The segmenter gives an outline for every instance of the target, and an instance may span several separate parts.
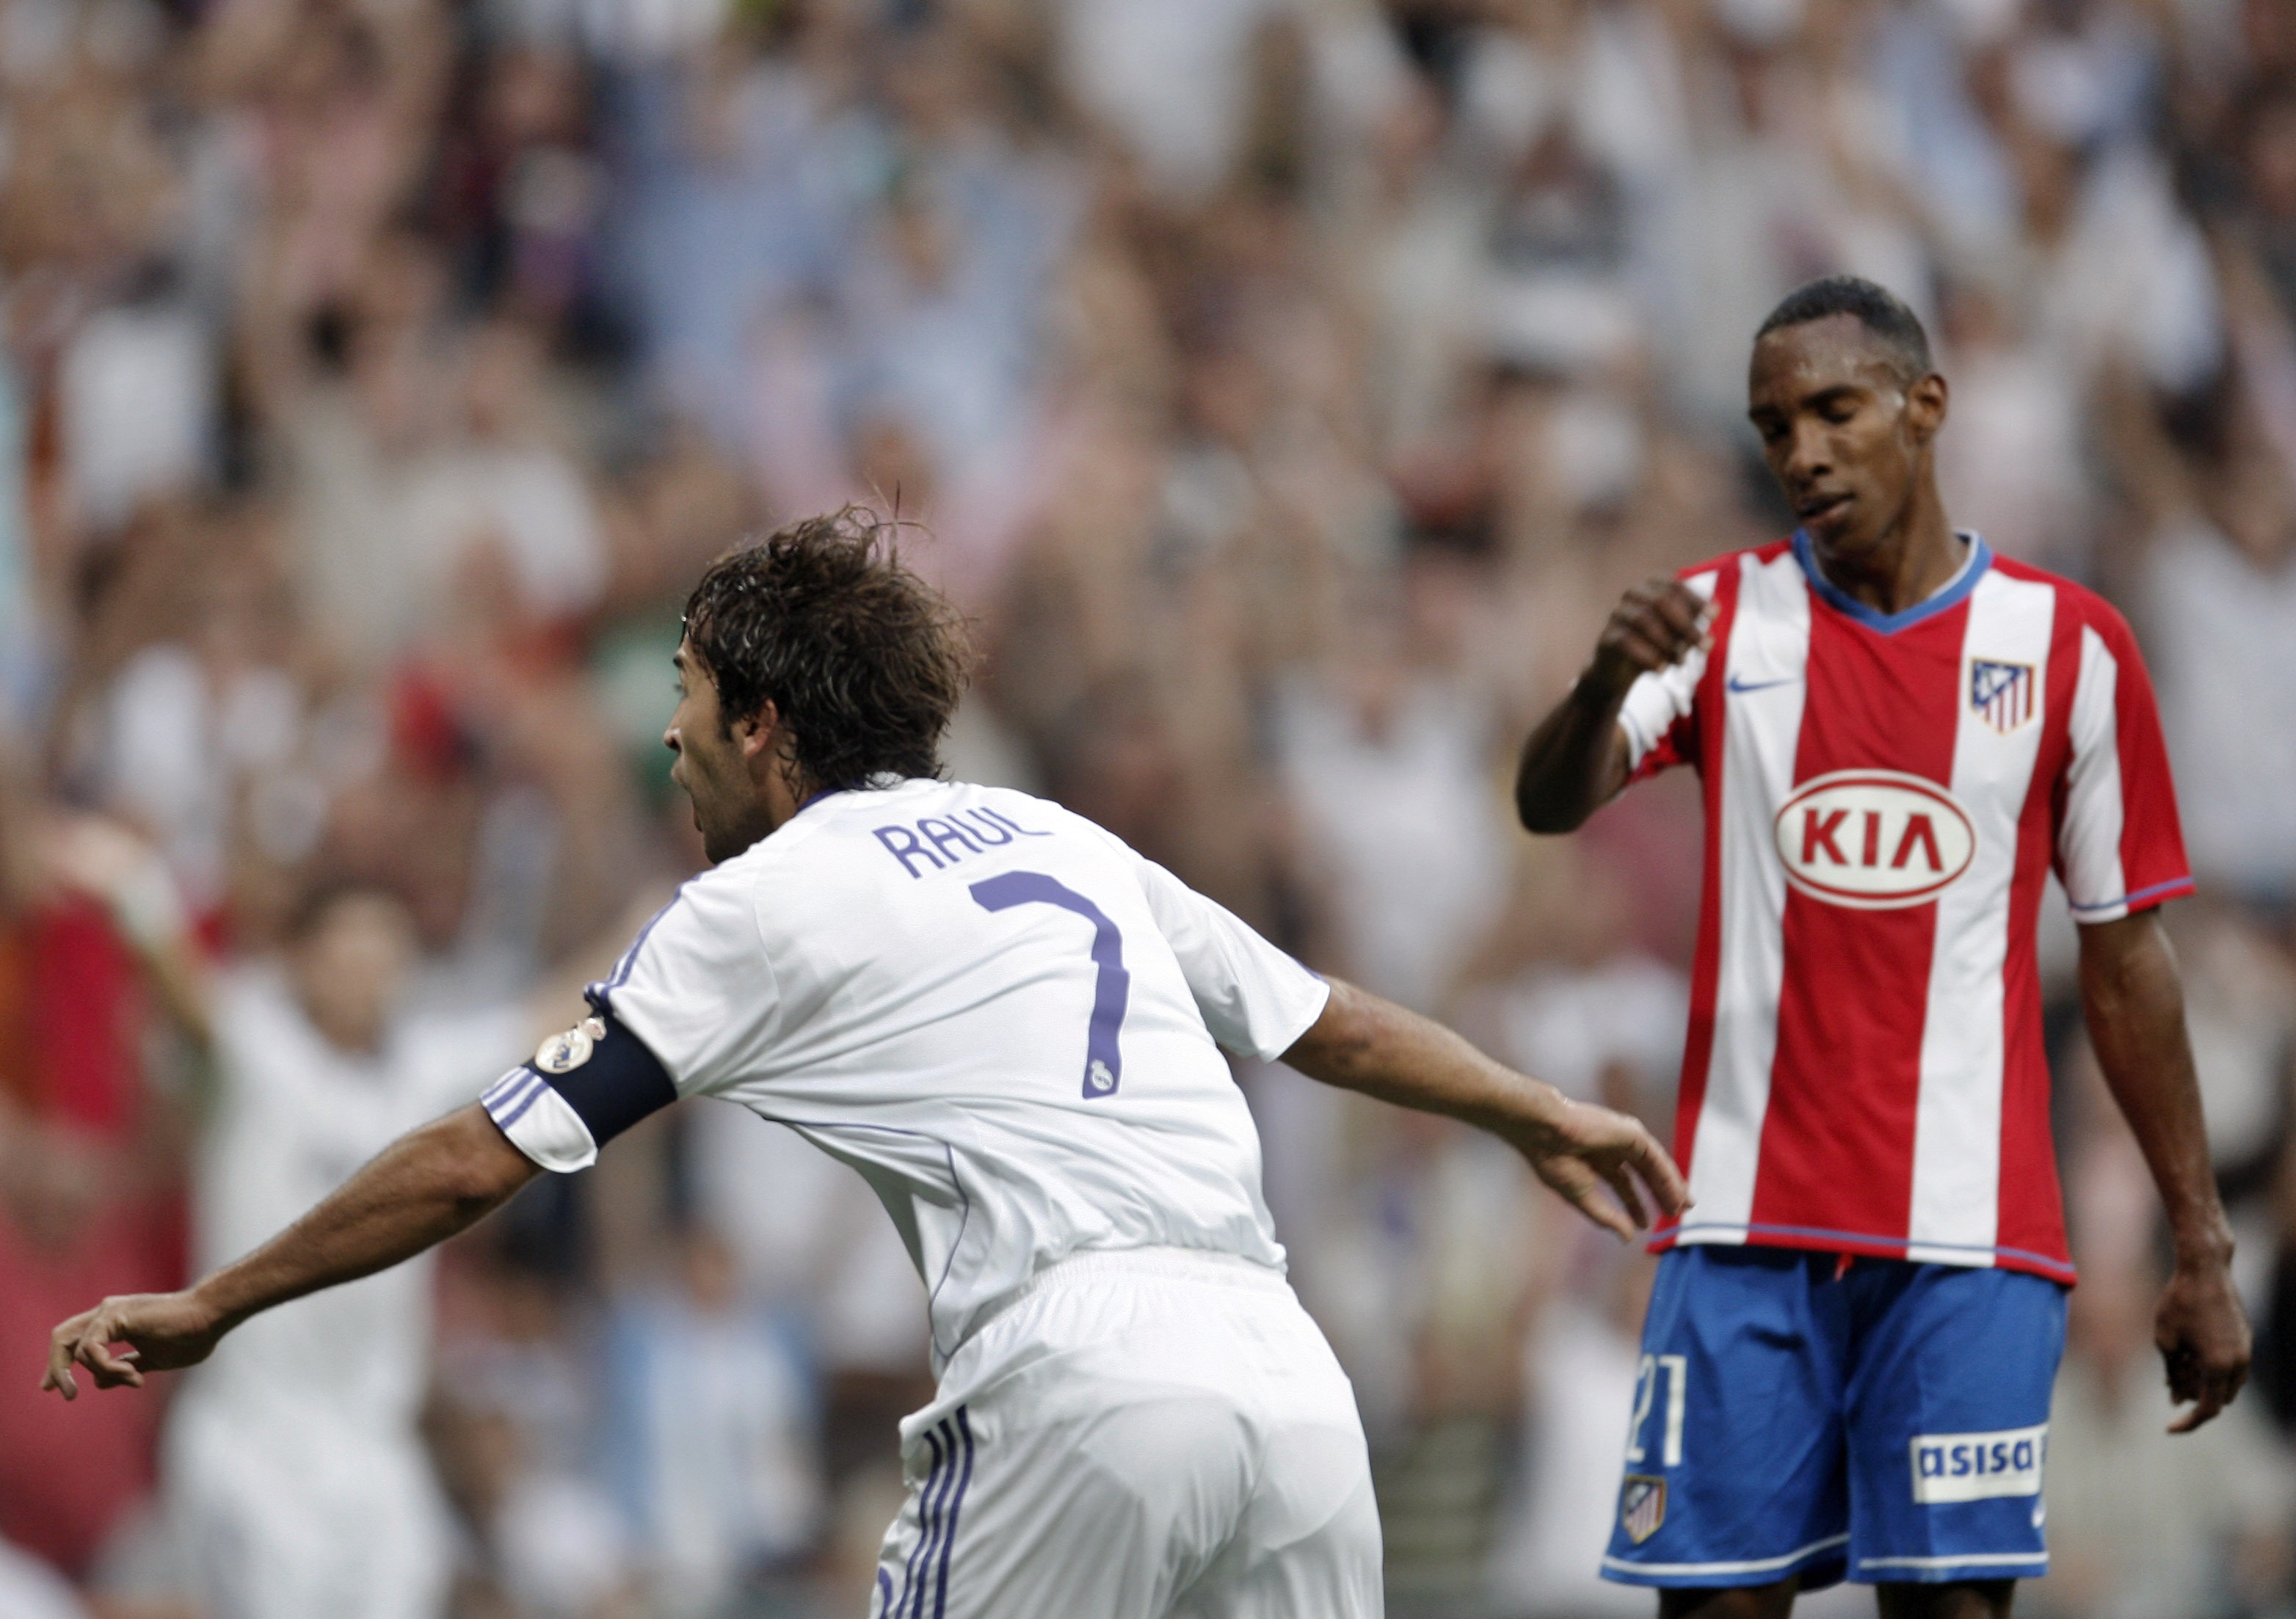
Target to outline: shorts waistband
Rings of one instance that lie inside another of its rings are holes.
[[[994,1322],[1031,1297],[1105,1278],[1121,1276],[1148,1277],[1242,1288],[1270,1293],[1289,1293],[1289,1283],[1283,1271],[1246,1257],[1208,1250],[1169,1247],[1151,1247],[1128,1249],[1084,1251],[1069,1255],[1037,1271],[1029,1280],[984,1307],[965,1332],[964,1342],[971,1342]]]

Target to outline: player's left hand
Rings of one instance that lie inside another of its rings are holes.
[[[143,1387],[145,1371],[181,1369],[205,1361],[222,1334],[222,1325],[194,1289],[174,1293],[113,1296],[58,1325],[52,1334],[47,1370],[40,1388],[54,1390],[69,1402],[79,1392],[72,1370],[75,1362],[88,1370],[99,1388]],[[125,1344],[128,1347],[116,1353],[111,1346]]]
[[[2178,1263],[2157,1310],[2155,1337],[2164,1361],[2173,1402],[2195,1402],[2169,1426],[2170,1433],[2189,1433],[2212,1419],[2234,1400],[2247,1379],[2251,1358],[2251,1331],[2226,1262],[2212,1260]]]
[[[1592,1104],[1566,1102],[1558,1115],[1543,1122],[1538,1130],[1513,1138],[1541,1181],[1598,1225],[1629,1242],[1651,1224],[1650,1205],[1668,1218],[1681,1214],[1689,1205],[1688,1190],[1676,1164],[1641,1123],[1626,1115]]]

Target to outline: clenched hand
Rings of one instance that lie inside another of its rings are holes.
[[[1606,621],[1588,669],[1589,679],[1606,695],[1622,694],[1641,674],[1665,669],[1705,645],[1712,606],[1678,581],[1655,577],[1629,590]]]
[[[2170,1433],[2188,1433],[2212,1419],[2234,1400],[2246,1381],[2251,1359],[2251,1332],[2226,1264],[2213,1262],[2177,1267],[2157,1308],[2155,1338],[2164,1361],[2173,1402],[2196,1402],[2170,1426]]]

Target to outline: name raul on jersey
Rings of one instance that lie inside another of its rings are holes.
[[[1975,830],[1969,817],[1943,788],[1922,777],[1884,770],[1843,770],[1819,776],[1801,784],[1780,809],[1774,822],[1775,844],[1793,887],[1824,903],[1857,909],[1891,909],[1920,904],[1934,898],[1967,871],[1976,851]]]
[[[873,835],[914,879],[994,847],[1012,844],[1018,838],[1048,837],[1054,834],[1029,829],[996,809],[982,807],[971,810],[950,809],[942,814],[872,829]]]

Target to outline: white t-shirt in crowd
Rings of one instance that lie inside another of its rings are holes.
[[[2296,632],[2296,560],[2267,574],[2213,529],[2194,522],[2161,536],[2149,560],[2142,619],[2152,650],[2162,717],[2194,871],[2204,883],[2235,886],[2265,896],[2296,895],[2296,729],[2285,722],[2296,713],[2296,662],[2285,651]]]
[[[1329,990],[1322,980],[1100,828],[1049,803],[1008,790],[914,780],[820,797],[752,848],[689,881],[592,994],[657,1058],[681,1095],[721,1095],[783,1124],[861,1173],[885,1205],[928,1288],[937,1362],[1035,1272],[1072,1252],[1160,1247],[1204,1249],[1282,1267],[1261,1187],[1259,1142],[1220,1048],[1269,1058],[1289,1048],[1322,1012]],[[596,1150],[582,1116],[529,1068],[488,1092],[489,1110],[521,1149],[553,1170],[581,1168]]]
[[[195,1156],[193,1246],[201,1271],[242,1256],[299,1217],[401,1134],[477,1096],[489,1076],[520,1052],[532,1034],[527,1012],[518,1008],[400,1018],[375,1054],[348,1053],[328,1043],[301,1010],[283,973],[268,965],[235,969],[222,977],[216,999],[215,1099]],[[231,1402],[233,1409],[398,1434],[415,1419],[429,1365],[430,1265],[420,1260],[267,1311],[234,1331],[189,1381],[186,1400]]]

